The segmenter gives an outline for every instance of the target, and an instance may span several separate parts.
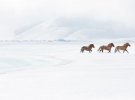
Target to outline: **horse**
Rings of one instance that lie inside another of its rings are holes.
[[[112,52],[111,51],[111,48],[114,47],[115,47],[113,43],[109,43],[107,46],[105,45],[100,46],[98,50],[98,51],[102,52],[101,51],[103,52],[105,50],[110,51],[108,53]]]
[[[94,44],[90,44],[89,46],[85,46],[81,47],[80,53],[81,51],[83,54],[84,50],[89,51],[89,53],[92,52],[92,48],[95,48]]]
[[[129,53],[127,49],[128,45],[129,47],[132,46],[128,43],[124,43],[126,44],[123,44],[123,46],[117,46],[115,49],[115,54],[118,50],[119,53],[121,53],[120,50],[123,50],[123,54],[126,50],[127,53]]]

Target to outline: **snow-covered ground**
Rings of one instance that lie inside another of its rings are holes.
[[[128,49],[130,53],[114,53],[114,48],[112,49],[112,53],[101,53],[97,52],[98,47],[105,43],[101,42],[96,42],[92,53],[84,52],[86,53],[80,53],[81,46],[90,44],[87,42],[47,42],[47,43],[35,45],[33,44],[20,44],[0,45],[0,100],[135,100],[135,60],[134,62],[135,56],[135,47],[134,43],[131,43],[131,47]],[[123,42],[115,42],[115,45],[122,45]]]

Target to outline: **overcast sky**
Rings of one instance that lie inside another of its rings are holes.
[[[121,36],[124,35],[135,36],[135,5],[135,1],[133,0],[0,0],[0,39],[14,39],[15,33],[18,30],[20,30],[28,26],[34,25],[43,21],[50,20],[56,20],[62,23],[63,27],[67,27],[72,30],[72,24],[74,28],[75,26],[79,29],[81,28],[83,31],[84,27],[86,28],[96,30],[96,35],[101,34],[99,35],[104,34],[102,30],[97,32],[97,30],[103,28],[104,31],[109,35],[117,34]],[[94,29],[93,28],[92,24],[93,26],[94,24]],[[89,31],[88,29],[87,32]]]

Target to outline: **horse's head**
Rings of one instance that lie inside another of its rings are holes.
[[[90,44],[89,47],[95,48],[94,44]]]
[[[113,43],[109,43],[108,46],[113,47],[115,47]]]
[[[95,48],[94,44],[91,44],[92,47]]]
[[[132,46],[128,43],[125,43],[125,46],[130,46],[128,47]]]

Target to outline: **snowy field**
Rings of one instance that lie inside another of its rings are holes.
[[[80,53],[81,46],[90,44],[88,42],[48,42],[43,44],[11,44],[0,45],[0,100],[135,100],[135,46],[133,42],[131,43],[131,47],[128,48],[129,53],[114,53],[114,48],[112,49],[112,53],[100,53],[96,51],[100,45],[106,44],[109,42],[99,42],[95,43],[95,47],[92,53],[84,52],[85,53]],[[124,42],[115,42],[114,45],[122,45]]]

